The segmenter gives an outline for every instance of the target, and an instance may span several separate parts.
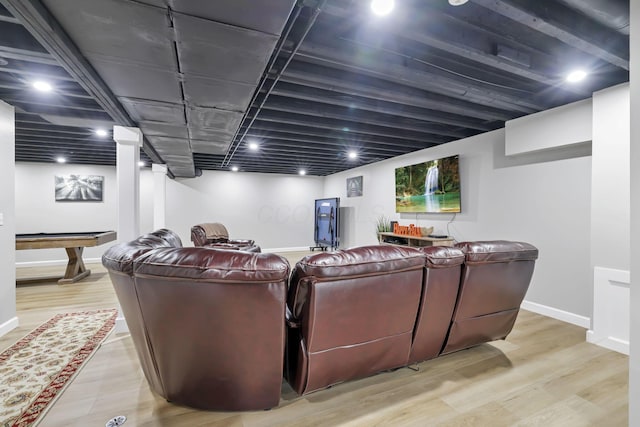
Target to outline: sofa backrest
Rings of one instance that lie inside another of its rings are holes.
[[[108,271],[122,311],[129,330],[145,376],[153,390],[160,395],[165,396],[164,389],[161,383],[153,357],[147,344],[147,333],[139,306],[138,299],[133,277],[133,264],[136,259],[150,251],[157,248],[170,247],[171,243],[159,235],[151,234],[143,235],[133,241],[117,244],[109,248],[102,256],[102,263]]]
[[[415,326],[413,340],[409,360],[409,364],[415,363],[436,357],[440,354],[444,345],[450,325],[459,289],[461,271],[465,258],[464,254],[461,249],[457,248],[438,246],[432,246],[419,249],[426,255],[421,299]]]
[[[521,304],[524,298],[531,280],[538,251],[535,247],[527,243],[504,241],[463,242],[457,245],[465,254],[465,262],[462,273],[461,282],[449,335],[443,353],[447,353],[470,347],[481,343],[505,338],[513,327]]]
[[[279,404],[284,359],[286,288],[290,270],[287,260],[279,255],[220,250],[206,248],[162,248],[151,251],[134,261],[134,276],[140,309],[148,335],[148,345],[151,349],[168,400],[197,408],[213,410],[250,410],[270,408]]]
[[[297,263],[291,277],[287,304],[292,314],[292,323],[299,324],[298,328],[290,329],[288,356],[288,378],[294,389],[301,394],[320,389],[339,382],[369,375],[376,372],[406,365],[411,346],[412,335],[422,288],[422,280],[425,257],[419,250],[387,245],[377,245],[344,250],[332,253],[321,253],[308,256]]]

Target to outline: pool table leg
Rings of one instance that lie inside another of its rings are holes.
[[[72,247],[70,248],[65,248],[69,259],[64,277],[57,282],[60,284],[67,284],[76,282],[89,275],[91,271],[86,269],[82,257],[83,247]]]

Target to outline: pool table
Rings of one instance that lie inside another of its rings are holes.
[[[96,246],[112,241],[116,240],[117,235],[115,231],[102,231],[98,232],[56,233],[16,234],[16,250],[33,249],[58,248],[63,248],[67,251],[68,261],[66,271],[63,277],[57,281],[60,284],[74,283],[86,277],[92,272],[85,267],[82,257],[82,252],[85,247]],[[17,282],[33,282],[35,279],[22,279]],[[53,278],[42,278],[37,281],[50,280]]]

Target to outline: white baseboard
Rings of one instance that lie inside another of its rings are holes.
[[[57,266],[66,266],[68,263],[68,258],[63,260],[56,260],[38,261],[18,262],[14,263],[17,268],[24,267],[34,267]],[[84,263],[101,263],[101,258],[83,258]]]
[[[0,337],[3,336],[12,330],[18,327],[19,325],[19,321],[17,316],[14,316],[14,317],[8,320],[1,324],[0,325]]]
[[[586,336],[587,342],[621,353],[629,356],[629,342],[614,337],[598,338],[593,330],[588,330]]]
[[[562,310],[526,300],[521,304],[521,308],[530,311],[549,317],[579,326],[587,329],[591,327],[591,319],[587,317]]]

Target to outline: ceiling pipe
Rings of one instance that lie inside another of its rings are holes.
[[[283,48],[284,44],[302,9],[302,5],[299,1],[296,5],[296,9],[295,14],[288,29],[280,40],[276,50],[271,58],[271,63],[266,69],[260,85],[257,89],[252,100],[232,141],[232,150],[228,151],[221,165],[223,168],[228,166],[247,133],[253,124],[273,89],[299,49],[316,20],[327,0],[321,0],[316,7],[300,38],[292,50],[285,63],[274,77],[270,86],[266,92],[251,120],[238,140],[234,147],[233,143],[248,116],[253,104],[259,95],[265,83],[268,79],[270,71],[274,67],[276,60]]]
[[[578,10],[590,18],[608,27],[613,29],[622,34],[629,35],[629,22],[630,18],[629,1],[619,0],[560,0],[570,7]]]

